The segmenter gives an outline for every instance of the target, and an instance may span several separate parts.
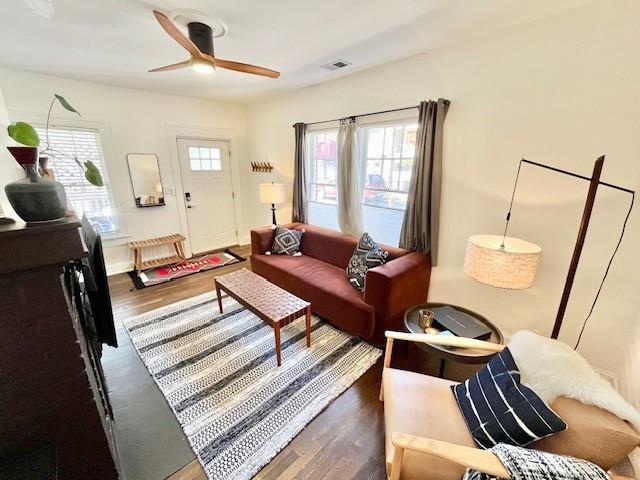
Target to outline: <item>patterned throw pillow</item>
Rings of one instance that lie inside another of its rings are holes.
[[[558,432],[566,430],[567,424],[530,388],[522,384],[519,370],[509,349],[506,348],[477,373],[465,382],[451,387],[457,402],[474,439],[479,446],[486,449],[501,443],[519,446],[524,446],[530,443]]]
[[[300,254],[301,240],[304,230],[292,230],[278,226],[275,231],[275,235],[271,251],[275,254],[295,255]]]
[[[348,264],[346,271],[347,277],[352,285],[359,290],[364,291],[366,275],[368,269],[384,264],[389,253],[380,248],[373,240],[368,233],[364,233],[360,239]]]

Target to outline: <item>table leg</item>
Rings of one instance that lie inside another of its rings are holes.
[[[309,305],[306,310],[306,335],[307,347],[308,349],[311,345],[311,306]]]
[[[280,328],[280,324],[279,322],[275,322],[273,326],[274,330],[275,338],[275,347],[276,351],[277,367],[281,366],[281,345]]]
[[[218,304],[220,313],[223,313],[222,300],[221,296],[221,292],[218,284],[216,280],[215,282],[215,286],[217,297]]]

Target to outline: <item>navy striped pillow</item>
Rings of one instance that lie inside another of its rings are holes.
[[[508,348],[507,347],[472,377],[463,383],[452,386],[453,393],[473,437],[480,447],[487,449],[499,443],[522,446],[566,429],[567,425],[556,413],[552,411],[532,389],[520,383],[521,377],[519,370]]]

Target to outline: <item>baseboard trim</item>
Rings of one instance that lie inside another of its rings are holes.
[[[132,262],[119,262],[112,264],[106,265],[107,276],[111,276],[123,273],[127,273],[133,269]]]

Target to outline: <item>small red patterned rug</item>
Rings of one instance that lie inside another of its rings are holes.
[[[135,287],[140,289],[164,283],[177,278],[212,269],[245,261],[244,258],[227,249],[223,251],[206,254],[191,258],[181,263],[144,270],[139,274],[135,271],[129,272]]]

